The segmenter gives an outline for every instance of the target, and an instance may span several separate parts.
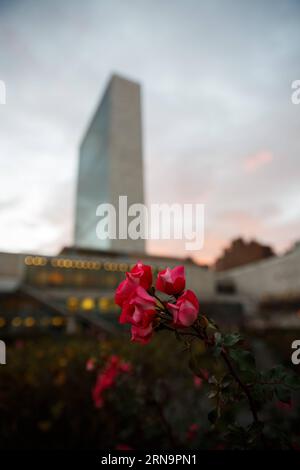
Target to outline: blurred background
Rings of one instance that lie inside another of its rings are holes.
[[[210,433],[206,415],[210,405],[204,397],[205,381],[198,382],[187,369],[187,358],[171,339],[158,339],[144,349],[131,345],[118,324],[118,311],[113,298],[115,288],[138,258],[152,266],[155,273],[167,266],[185,265],[188,286],[197,292],[203,311],[229,330],[238,329],[247,334],[261,368],[279,363],[290,365],[291,342],[299,336],[300,314],[300,263],[299,120],[300,106],[292,102],[293,84],[299,78],[300,8],[299,1],[172,1],[73,1],[0,0],[0,163],[0,338],[6,342],[6,365],[0,365],[1,448],[63,448],[128,447],[137,448],[187,446],[219,448],[224,444]],[[186,252],[184,240],[119,240],[103,245],[96,239],[96,208],[101,201],[115,203],[120,194],[126,194],[132,203],[205,204],[205,244],[198,252]],[[118,387],[108,393],[104,405],[96,412],[92,391],[99,372],[115,353],[132,366],[131,374],[120,374]],[[274,420],[293,429],[298,443],[297,396],[290,408],[275,405]],[[194,404],[187,412],[185,402]]]

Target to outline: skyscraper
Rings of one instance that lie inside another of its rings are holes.
[[[95,113],[80,146],[80,157],[78,177],[75,230],[75,245],[80,248],[97,249],[130,252],[144,252],[144,240],[116,239],[100,240],[96,234],[96,228],[99,218],[96,214],[96,210],[99,204],[104,203],[113,204],[118,214],[118,206],[119,196],[127,196],[129,204],[144,202],[143,179],[141,106],[140,85],[116,75],[112,75],[100,104]]]

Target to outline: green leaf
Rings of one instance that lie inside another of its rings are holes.
[[[224,346],[229,347],[231,347],[242,341],[243,338],[242,337],[239,333],[231,333],[223,336],[223,342]]]
[[[255,367],[255,360],[253,355],[250,351],[246,350],[238,349],[232,349],[228,351],[231,358],[232,358],[239,367],[241,371],[247,371]]]

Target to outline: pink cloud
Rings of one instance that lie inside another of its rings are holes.
[[[247,173],[252,173],[256,171],[262,167],[272,162],[273,158],[273,156],[271,152],[267,151],[261,151],[254,155],[247,157],[244,162],[244,168]]]

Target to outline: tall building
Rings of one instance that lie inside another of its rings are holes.
[[[119,196],[127,196],[127,204],[144,203],[142,143],[141,104],[141,94],[139,84],[133,82],[115,75],[113,75],[109,82],[100,104],[95,113],[80,146],[80,157],[78,177],[75,231],[75,244],[78,248],[140,253],[144,253],[144,240],[119,239],[117,230],[117,239],[98,239],[96,232],[96,228],[101,218],[95,214],[99,204],[108,203],[114,206],[118,216]]]

